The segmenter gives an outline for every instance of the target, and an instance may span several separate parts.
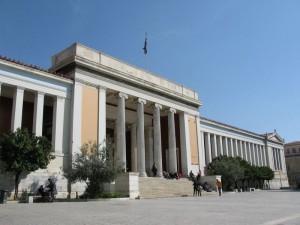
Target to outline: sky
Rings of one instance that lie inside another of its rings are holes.
[[[276,131],[287,143],[300,140],[300,0],[163,0],[159,1],[133,0],[23,0],[1,0],[0,9],[0,55],[8,57],[47,69],[51,66],[51,57],[76,42],[112,56],[121,60],[197,91],[201,102],[200,116],[259,134]],[[143,47],[146,31],[148,44],[148,54],[144,56]]]

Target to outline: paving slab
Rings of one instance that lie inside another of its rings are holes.
[[[213,224],[231,225],[235,224],[272,225],[278,224],[283,225],[300,225],[300,214],[298,209],[300,204],[300,192],[287,190],[267,190],[265,191],[260,191],[237,193],[225,193],[220,197],[216,195],[209,195],[201,197],[183,197],[135,200],[111,200],[76,202],[65,202],[22,204],[4,204],[0,205],[0,225],[17,225],[21,224],[32,225],[88,225],[101,224],[146,225],[173,224],[177,225],[192,224],[203,224],[208,225]]]

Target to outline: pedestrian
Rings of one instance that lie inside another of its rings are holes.
[[[192,169],[189,174],[189,179],[192,181],[194,181],[195,177],[194,172],[193,174]]]
[[[216,184],[219,194],[219,196],[221,196],[222,188],[222,182],[220,180],[216,179]]]
[[[50,178],[48,179],[49,183],[47,186],[49,189],[51,199],[50,202],[53,202],[54,200],[55,185],[51,179]]]
[[[193,188],[194,188],[193,192],[193,196],[202,196],[201,192],[201,188],[202,189],[200,184],[200,180],[194,179],[193,184]]]
[[[152,167],[153,176],[155,177],[157,173],[157,167],[155,161]]]

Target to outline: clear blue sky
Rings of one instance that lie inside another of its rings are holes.
[[[278,134],[288,142],[300,139],[300,0],[191,0],[187,1],[171,0],[157,1],[135,0],[112,0],[108,1],[98,0],[1,0],[0,9],[0,54],[9,57],[45,68],[49,68],[51,64],[51,56],[76,42],[106,53],[136,66],[146,69],[145,57],[142,50],[145,32],[148,32],[148,70],[159,75],[197,91],[203,104],[200,110],[201,116],[260,134],[277,130]]]

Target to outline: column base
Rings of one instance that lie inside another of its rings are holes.
[[[147,172],[139,172],[139,177],[148,177],[146,173]]]
[[[163,177],[163,174],[161,173],[157,173],[156,177]]]

